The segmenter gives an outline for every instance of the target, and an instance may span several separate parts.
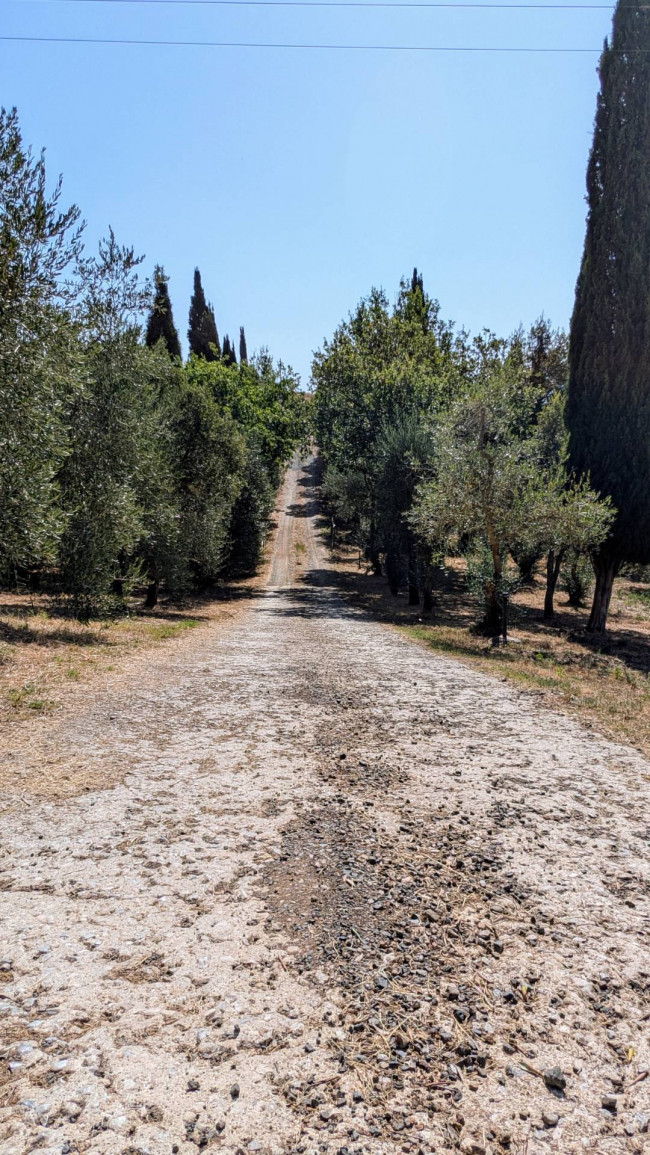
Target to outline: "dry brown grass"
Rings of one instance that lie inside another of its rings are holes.
[[[182,608],[162,605],[156,611],[144,612],[137,609],[124,618],[83,623],[63,615],[43,596],[25,595],[0,593],[0,729],[25,716],[52,712],[65,697],[67,689],[82,683],[88,683],[99,675],[120,669],[130,655],[185,635],[188,630],[209,627],[224,614],[225,602],[205,599],[195,600]]]
[[[558,591],[555,620],[549,624],[542,619],[544,585],[541,574],[536,575],[534,586],[515,595],[511,628],[517,641],[505,648],[497,648],[473,629],[479,607],[465,587],[463,563],[453,559],[440,577],[433,619],[424,621],[419,610],[407,606],[405,597],[391,598],[384,580],[358,569],[358,552],[341,548],[332,560],[342,589],[372,615],[403,630],[416,641],[539,695],[540,701],[548,707],[570,713],[608,737],[622,741],[650,756],[650,585],[619,578],[615,586],[608,632],[604,640],[586,634],[587,609],[572,609],[563,590]]]

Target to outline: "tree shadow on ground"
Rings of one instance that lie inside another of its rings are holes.
[[[477,626],[481,611],[478,599],[468,590],[465,574],[453,565],[436,572],[433,591],[434,607],[432,614],[425,616],[420,606],[408,606],[406,590],[401,590],[396,598],[390,594],[385,577],[351,568],[350,550],[343,546],[332,554],[337,569],[327,572],[329,584],[352,604],[362,609],[376,620],[403,626],[423,625],[467,631],[467,642],[476,637],[476,652],[485,651],[486,639]],[[650,632],[617,621],[615,613],[610,620],[610,627],[604,637],[587,633],[588,607],[574,608],[560,598],[556,600],[556,611],[553,620],[545,621],[539,604],[531,604],[533,596],[541,603],[544,583],[539,575],[533,587],[521,591],[522,600],[514,599],[511,607],[510,628],[515,637],[519,631],[525,635],[526,647],[550,658],[561,645],[583,654],[584,665],[619,662],[631,670],[644,674],[650,674]],[[309,581],[312,575],[306,572],[304,580]]]
[[[6,643],[14,645],[33,644],[43,646],[62,644],[70,644],[78,646],[106,646],[114,644],[108,637],[105,631],[86,629],[75,630],[63,627],[59,627],[51,630],[35,629],[27,623],[16,625],[0,621],[0,640]]]

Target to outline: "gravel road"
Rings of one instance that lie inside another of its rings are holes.
[[[650,1152],[650,788],[650,766],[640,756],[540,707],[533,696],[424,649],[367,617],[338,595],[318,533],[313,464],[289,469],[267,581],[227,625],[195,631],[168,649],[141,657],[86,704],[42,722],[61,759],[104,767],[108,785],[56,803],[28,792],[4,797],[0,855],[0,1150],[3,1154],[87,1152],[109,1155],[196,1155],[196,1149],[270,1153],[497,1152]]]

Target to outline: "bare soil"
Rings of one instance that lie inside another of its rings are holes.
[[[83,695],[78,686],[52,714],[42,713],[11,731],[11,758],[22,789],[3,788],[0,858],[0,1149],[4,1155],[29,1152],[192,1155],[196,1150],[359,1153],[471,1151],[501,1153],[650,1151],[650,901],[650,766],[638,751],[594,734],[516,687],[413,642],[343,597],[318,532],[313,466],[289,470],[267,577],[232,619],[186,631],[171,647],[148,647]],[[41,750],[49,752],[52,779],[88,766],[99,777],[58,801],[31,775]]]

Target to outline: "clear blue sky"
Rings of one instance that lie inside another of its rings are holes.
[[[168,273],[177,326],[184,339],[193,269],[198,264],[222,334],[246,327],[250,350],[264,344],[308,379],[312,353],[372,285],[382,285],[392,298],[401,276],[417,265],[446,317],[475,331],[487,326],[504,335],[544,313],[556,324],[568,324],[584,234],[584,179],[597,93],[597,55],[426,54],[0,43],[0,104],[18,106],[25,141],[46,149],[49,173],[63,173],[65,199],[77,201],[88,223],[87,242],[92,245],[112,224],[119,239],[145,254],[148,272],[160,261]],[[187,4],[62,3],[50,0],[0,0],[1,34],[385,44],[599,47],[610,28],[610,11],[522,11],[207,7]]]

